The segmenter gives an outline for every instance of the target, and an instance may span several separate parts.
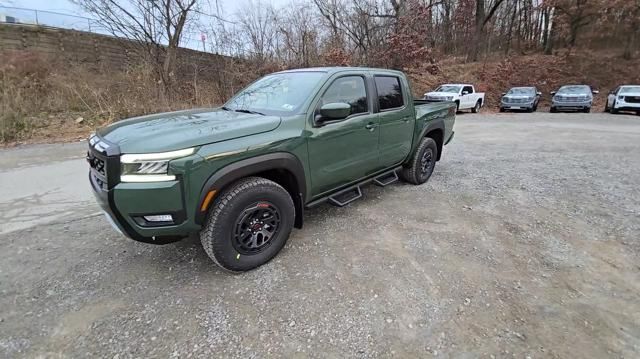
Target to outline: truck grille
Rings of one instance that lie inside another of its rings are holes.
[[[511,98],[507,97],[503,99],[505,103],[514,104],[523,104],[531,102],[531,100],[526,98]]]
[[[584,102],[589,100],[590,99],[586,96],[563,96],[559,95],[558,97],[557,95],[557,101],[562,102],[567,102],[571,103]]]
[[[86,158],[90,168],[90,182],[96,191],[102,190],[106,191],[117,184],[119,173],[119,152],[114,151],[112,145],[94,135],[89,138],[89,147]]]
[[[640,103],[640,96],[626,96],[625,98],[625,102],[632,103]]]
[[[90,148],[87,154],[87,160],[90,166],[90,178],[93,184],[98,188],[106,191],[108,189],[107,180],[107,171],[106,160],[98,157]]]
[[[427,96],[426,95],[425,100],[433,102],[438,102],[447,101],[447,97],[441,96]]]

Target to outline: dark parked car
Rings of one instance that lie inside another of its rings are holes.
[[[559,91],[552,91],[551,94],[553,97],[550,112],[567,111],[581,111],[587,113],[591,111],[593,99],[593,95],[599,93],[599,91],[593,90],[589,85],[567,85],[560,87]]]
[[[536,87],[513,87],[507,92],[502,94],[500,106],[500,112],[503,112],[507,110],[524,110],[530,112],[536,111],[542,93],[538,91]]]

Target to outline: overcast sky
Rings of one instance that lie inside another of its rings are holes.
[[[27,23],[37,23],[55,27],[70,28],[83,31],[104,32],[105,30],[96,29],[95,24],[85,19],[71,16],[78,16],[93,18],[93,16],[85,12],[70,0],[0,0],[0,14],[15,16],[20,22]],[[211,14],[215,14],[220,11],[219,15],[223,17],[231,16],[247,6],[251,2],[255,4],[258,1],[265,3],[270,3],[276,6],[281,6],[293,0],[200,0],[203,5],[203,12]],[[183,37],[182,46],[201,50],[202,46],[199,34],[191,34],[191,35]],[[11,9],[2,9],[2,6],[21,8],[27,10]],[[64,16],[56,14],[47,13],[47,11],[68,15],[70,16]],[[37,14],[32,10],[39,10]]]
[[[59,12],[71,15],[87,15],[69,0],[0,0],[0,5],[5,6],[11,6],[30,9]],[[227,15],[235,13],[240,8],[250,1],[248,0],[217,0],[217,4],[223,11]],[[271,3],[275,5],[280,5],[288,2],[284,0],[260,0],[264,3]],[[216,0],[204,0],[201,2],[211,4],[211,12],[214,13],[215,9]]]

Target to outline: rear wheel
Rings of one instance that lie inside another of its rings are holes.
[[[260,177],[250,177],[236,181],[219,195],[211,207],[207,220],[200,234],[201,243],[206,252],[213,261],[227,271],[238,272],[250,270],[268,262],[283,248],[289,236],[293,226],[295,212],[293,200],[287,191],[277,183]]]
[[[474,107],[472,109],[472,113],[478,113],[480,111],[481,107],[481,102],[482,101],[478,100]]]
[[[401,178],[405,181],[416,185],[423,184],[429,179],[433,172],[437,160],[438,152],[438,148],[436,142],[431,138],[425,136],[420,143],[408,167],[403,168],[400,173]]]

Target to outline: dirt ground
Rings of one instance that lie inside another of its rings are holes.
[[[308,211],[304,230],[295,230],[284,250],[271,263],[240,276],[223,273],[209,260],[195,238],[164,246],[144,245],[119,236],[101,216],[88,215],[96,209],[79,209],[56,221],[0,234],[0,357],[239,357],[360,357],[637,358],[640,352],[640,117],[621,114],[533,114],[459,115],[455,128],[456,135],[428,183],[419,187],[400,183],[383,188],[366,186],[364,198],[342,209],[326,205]],[[87,176],[79,166],[77,176]],[[17,152],[2,152],[1,158]]]

